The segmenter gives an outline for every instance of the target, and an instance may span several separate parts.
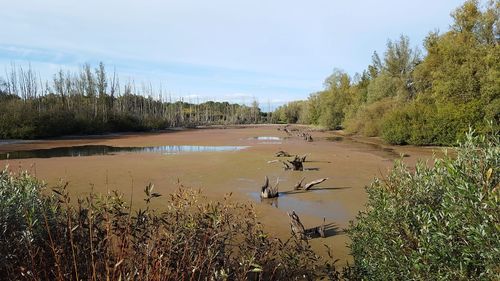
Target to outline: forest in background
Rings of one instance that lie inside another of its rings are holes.
[[[343,129],[348,133],[369,136],[379,136],[391,144],[437,145],[454,145],[471,127],[480,132],[485,132],[492,127],[487,124],[493,122],[497,132],[500,124],[500,0],[490,1],[482,7],[478,1],[473,0],[466,2],[450,14],[454,21],[447,32],[441,33],[437,31],[430,32],[424,41],[424,54],[417,48],[413,48],[408,37],[402,35],[399,39],[387,42],[387,48],[382,56],[375,52],[372,58],[372,62],[363,72],[352,77],[338,68],[324,82],[325,89],[311,95],[307,100],[291,102],[276,109],[272,118],[276,122],[311,124],[330,129]]]
[[[60,71],[54,76],[52,81],[43,81],[30,66],[26,69],[12,65],[3,79],[0,75],[0,138],[6,139],[13,138],[28,139],[75,134],[91,134],[111,132],[159,130],[174,127],[192,127],[200,125],[216,125],[257,123],[265,116],[260,110],[256,100],[249,106],[226,102],[186,102],[181,99],[173,101],[171,95],[165,94],[160,90],[155,90],[151,84],[142,84],[138,87],[130,81],[122,85],[115,72],[108,74],[103,63],[94,69],[88,64],[83,65],[79,72],[75,73]]]
[[[143,83],[138,86],[133,82],[121,83],[115,72],[107,73],[104,64],[100,64],[95,69],[85,63],[77,73],[61,70],[49,81],[43,81],[30,66],[26,69],[12,65],[0,79],[0,139],[13,138],[28,139],[75,134],[90,134],[110,132],[158,130],[179,126],[188,127],[202,125],[223,125],[267,122],[312,124],[327,129],[344,129],[347,133],[381,137],[390,144],[451,145],[464,136],[470,127],[481,133],[487,133],[488,128],[500,129],[500,0],[489,1],[483,8],[477,0],[469,0],[452,12],[453,22],[449,30],[443,33],[436,31],[430,33],[424,41],[425,52],[411,46],[409,38],[402,35],[398,40],[389,40],[383,56],[374,51],[371,64],[361,73],[352,76],[337,68],[325,81],[324,90],[311,94],[307,100],[290,102],[278,108],[272,113],[262,113],[255,99],[250,106],[223,102],[187,102],[181,99],[174,101],[170,95]]]

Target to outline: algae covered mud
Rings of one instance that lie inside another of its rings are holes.
[[[248,201],[256,206],[260,219],[267,230],[282,238],[290,236],[290,223],[287,213],[295,210],[306,228],[320,226],[325,219],[325,238],[316,238],[311,240],[312,247],[320,254],[325,255],[324,243],[333,250],[334,257],[342,264],[349,260],[348,238],[343,230],[362,208],[366,201],[365,186],[370,184],[374,177],[382,177],[392,166],[392,161],[400,155],[404,155],[404,161],[413,166],[418,159],[430,159],[433,149],[410,147],[390,147],[365,143],[346,138],[341,140],[330,132],[311,131],[314,142],[308,142],[294,134],[288,135],[276,126],[255,126],[188,130],[161,133],[117,135],[110,136],[13,143],[0,144],[0,163],[2,167],[8,164],[12,170],[22,169],[30,171],[51,186],[67,182],[71,193],[76,196],[88,194],[91,190],[102,193],[118,189],[138,207],[144,204],[142,191],[148,183],[154,183],[156,192],[167,195],[179,188],[189,187],[202,189],[208,199],[219,200],[227,194],[232,192],[232,200]],[[281,161],[287,158],[276,157],[277,151],[285,151],[293,155],[308,155],[302,171],[284,170]],[[280,193],[279,198],[261,200],[259,194],[266,175],[274,186],[277,182]],[[328,178],[328,180],[308,190],[294,190],[294,186],[303,178],[306,182],[319,178]],[[162,197],[152,203],[155,208],[162,208]],[[309,130],[305,126],[300,130]]]

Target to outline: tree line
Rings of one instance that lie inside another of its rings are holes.
[[[454,21],[447,32],[430,32],[424,41],[425,55],[417,48],[411,48],[409,37],[403,36],[396,40],[389,40],[385,51],[382,56],[375,52],[372,58],[372,62],[362,73],[351,76],[337,68],[325,81],[324,90],[311,94],[307,100],[291,102],[278,108],[273,115],[273,121],[279,122],[313,124],[330,129],[344,129],[349,133],[370,136],[380,136],[392,144],[441,145],[454,144],[458,138],[462,138],[470,126],[480,132],[484,132],[489,129],[488,123],[493,122],[496,130],[500,124],[500,0],[490,1],[483,6],[476,0],[469,0],[451,13]]]
[[[53,76],[52,81],[43,81],[31,67],[26,68],[13,66],[0,79],[0,138],[21,138],[25,139],[73,134],[87,134],[109,132],[157,130],[181,126],[186,127],[202,125],[216,125],[258,123],[265,115],[260,109],[257,100],[249,106],[232,103],[208,101],[200,103],[186,102],[182,99],[174,101],[170,95],[166,94],[160,89],[153,89],[153,85],[143,83],[139,86],[129,81],[122,85],[116,73],[108,74],[102,62],[94,69],[88,64],[83,65],[76,73],[61,70]]]

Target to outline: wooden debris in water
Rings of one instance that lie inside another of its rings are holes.
[[[303,182],[305,178],[303,178],[294,186],[294,190],[301,190],[299,189],[309,190],[314,186],[319,184],[327,180],[329,178],[322,178],[314,180],[304,185],[303,186]]]
[[[279,182],[279,178],[278,177],[276,183],[274,186],[270,186],[269,181],[269,179],[266,175],[264,184],[261,188],[261,192],[260,197],[265,199],[270,198],[275,198],[279,196],[278,187]]]
[[[302,184],[305,179],[305,177],[304,177],[294,186],[294,190],[298,190],[303,188],[303,185]]]
[[[300,220],[299,216],[296,214],[294,210],[292,210],[292,213],[288,213],[288,214],[290,218],[292,235],[293,235],[300,239],[304,239],[311,238],[315,236],[319,236],[323,238],[326,236],[325,233],[325,226],[326,218],[323,218],[323,222],[320,226],[307,229],[304,226]]]
[[[304,239],[306,238],[305,233],[305,229],[298,216],[295,212],[296,211],[292,210],[292,213],[288,213],[289,216],[291,220],[291,227],[292,235],[293,235],[300,239]]]
[[[304,188],[306,190],[308,190],[314,186],[319,184],[327,180],[329,178],[320,178],[322,179],[318,179],[310,182],[305,185]]]
[[[283,165],[283,169],[286,171],[287,170],[291,170],[292,168],[292,167],[289,163],[285,161],[281,161]]]
[[[302,171],[304,170],[303,163],[305,160],[307,156],[308,155],[305,155],[301,157],[296,155],[292,161],[288,160],[287,159],[285,163],[283,160],[284,165],[284,169],[287,170],[291,169],[295,171]]]

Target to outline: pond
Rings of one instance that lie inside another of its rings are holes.
[[[247,148],[249,146],[204,146],[182,145],[153,146],[149,147],[119,147],[103,145],[84,145],[80,146],[58,147],[53,148],[43,149],[26,150],[0,153],[0,160],[11,159],[43,158],[62,157],[76,157],[102,155],[112,155],[116,153],[128,152],[131,153],[149,153],[172,154],[177,154],[187,152],[214,152],[235,151]]]

